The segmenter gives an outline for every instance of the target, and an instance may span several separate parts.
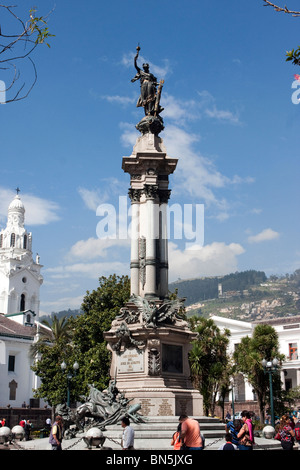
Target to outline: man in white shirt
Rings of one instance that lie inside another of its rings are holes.
[[[133,450],[134,448],[134,429],[130,426],[130,422],[128,417],[123,417],[121,423],[122,429],[123,427],[122,444],[122,449],[125,450]]]

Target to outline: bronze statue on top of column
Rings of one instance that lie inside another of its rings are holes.
[[[139,55],[140,47],[136,48],[137,52],[134,59],[134,65],[137,71],[136,76],[130,81],[133,82],[140,80],[140,96],[137,102],[137,107],[144,107],[145,117],[135,126],[142,134],[149,133],[149,132],[157,135],[164,129],[163,120],[159,114],[164,110],[160,105],[160,101],[161,93],[164,81],[162,80],[158,83],[156,78],[149,70],[149,63],[143,63],[143,70],[138,66],[137,61]]]

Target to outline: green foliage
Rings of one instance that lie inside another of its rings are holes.
[[[190,319],[191,329],[197,333],[197,338],[192,344],[192,348],[189,357],[192,377],[195,384],[198,388],[203,397],[203,402],[206,415],[214,408],[216,393],[221,391],[221,387],[225,387],[226,374],[224,372],[228,370],[229,360],[227,353],[227,347],[229,340],[230,333],[227,329],[223,334],[211,319],[195,318]]]
[[[40,345],[40,352],[41,358],[33,364],[32,369],[41,380],[41,384],[35,392],[35,396],[43,399],[53,406],[66,401],[67,393],[67,380],[61,369],[61,363],[64,361],[66,356],[70,356],[72,351],[70,346],[65,347],[63,352],[59,344],[55,344],[51,346],[44,345]],[[72,389],[71,399],[75,399],[76,389],[73,383]]]
[[[108,384],[110,376],[110,365],[111,357],[110,353],[107,349],[103,334],[110,329],[113,320],[128,300],[130,295],[130,281],[127,275],[119,277],[114,274],[107,278],[102,276],[99,280],[100,286],[95,290],[87,293],[83,300],[82,307],[83,314],[71,320],[74,331],[73,342],[77,356],[77,360],[80,365],[79,373],[81,377],[83,389],[87,390],[87,384],[92,383],[100,389],[105,388]]]
[[[40,358],[32,368],[43,382],[34,395],[45,399],[49,404],[54,405],[65,402],[67,394],[67,373],[72,371],[72,377],[70,385],[70,396],[71,402],[79,399],[81,395],[86,395],[88,391],[88,384],[93,384],[102,391],[108,384],[110,377],[110,365],[111,357],[102,334],[110,329],[111,323],[120,309],[128,301],[130,294],[130,281],[127,275],[121,277],[112,275],[107,278],[102,276],[99,280],[100,285],[96,290],[87,293],[83,300],[82,309],[83,313],[76,317],[65,318],[67,317],[58,318],[54,315],[52,323],[48,322],[47,326],[51,328],[51,332],[42,337],[35,352],[39,352]],[[77,361],[80,368],[75,376],[72,368],[73,364]],[[60,366],[63,361],[67,364],[67,370],[63,373]]]
[[[262,364],[262,360],[266,359],[267,361],[276,357],[280,361],[284,359],[283,355],[279,353],[279,345],[277,332],[275,330],[272,326],[265,324],[255,326],[252,337],[244,337],[234,352],[234,358],[238,371],[244,374],[256,393],[260,410],[260,417],[262,422],[267,398],[267,392],[269,392],[269,379],[268,374],[265,374]],[[279,390],[280,386],[276,386],[275,389]]]
[[[298,47],[296,50],[294,49],[291,50],[286,52],[286,61],[293,61],[292,63],[295,65],[300,65],[300,46],[298,46]]]
[[[40,44],[45,43],[50,49],[50,45],[46,40],[51,37],[53,37],[56,35],[50,34],[48,26],[46,21],[44,17],[43,16],[39,17],[34,16],[37,10],[34,8],[29,11],[30,16],[29,25],[29,30],[30,34],[36,35],[35,44]]]

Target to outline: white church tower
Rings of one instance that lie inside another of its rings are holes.
[[[25,218],[25,208],[19,196],[19,189],[17,189],[17,194],[11,203],[8,208],[8,216],[6,228],[0,231],[0,313],[10,317],[23,325],[32,325],[39,316],[39,293],[43,278],[40,272],[42,265],[40,265],[38,254],[34,262],[32,255],[32,234],[27,232],[24,226]]]

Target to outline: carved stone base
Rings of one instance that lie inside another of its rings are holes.
[[[124,307],[127,314],[120,315],[118,319],[113,322],[111,330],[105,333],[105,338],[108,342],[108,347],[112,353],[111,376],[116,378],[118,389],[129,399],[133,399],[132,404],[138,403],[142,406],[141,411],[142,416],[172,416],[184,413],[191,415],[198,416],[203,414],[202,398],[198,390],[194,389],[191,382],[188,355],[191,348],[191,343],[195,336],[189,329],[186,321],[177,317],[172,324],[163,323],[153,327],[146,323],[142,323],[137,308],[132,302]]]
[[[133,404],[138,403],[141,405],[141,412],[143,416],[178,416],[185,414],[190,417],[203,415],[203,402],[199,391],[192,389],[181,390],[168,388],[153,388],[144,387],[143,389],[131,389],[126,390],[126,398],[131,399]]]

